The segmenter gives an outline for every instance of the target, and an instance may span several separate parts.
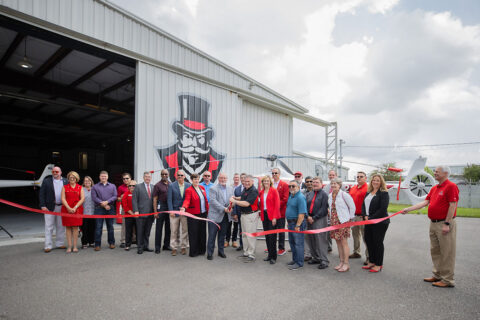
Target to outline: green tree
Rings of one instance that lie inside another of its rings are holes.
[[[471,183],[476,183],[480,181],[480,165],[472,164],[468,165],[464,169],[463,175],[465,179]]]
[[[434,175],[434,171],[428,167],[426,165],[424,169],[424,170],[433,177]]]
[[[380,174],[384,177],[385,181],[397,181],[401,178],[400,173],[392,171],[389,171],[388,168],[392,167],[396,167],[394,162],[388,162],[390,163],[385,163],[378,169],[374,170],[370,173],[370,177],[371,176],[375,174]]]

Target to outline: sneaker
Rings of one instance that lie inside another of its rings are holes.
[[[244,260],[245,264],[246,263],[254,262],[255,260],[255,258],[251,257],[246,257]]]
[[[286,251],[283,249],[279,250],[278,250],[277,254],[280,256],[282,256],[286,254]],[[267,251],[268,253],[268,250]]]
[[[296,264],[293,260],[289,262],[288,261],[287,266],[291,266],[295,264]]]
[[[125,248],[125,243],[121,243],[120,248]]]
[[[290,270],[297,270],[303,267],[304,266],[299,266],[299,265],[295,263],[295,264],[292,265],[288,267]]]
[[[268,249],[266,249],[265,248],[264,253],[268,253]]]

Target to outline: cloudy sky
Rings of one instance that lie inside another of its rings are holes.
[[[268,86],[309,109],[312,115],[330,121],[337,121],[339,128],[339,138],[345,140],[343,159],[362,163],[375,164],[394,161],[401,167],[408,168],[412,160],[420,155],[428,157],[427,165],[480,163],[480,144],[407,148],[363,148],[357,146],[404,146],[480,142],[480,0],[352,0],[276,1],[218,0],[113,0],[120,6]],[[324,133],[315,127],[295,121],[294,148],[300,151],[323,156]],[[359,169],[370,170],[374,168],[345,162],[353,171]]]

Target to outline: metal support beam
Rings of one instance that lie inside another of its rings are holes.
[[[135,82],[135,75],[130,77],[129,77],[115,84],[108,88],[107,88],[100,92],[100,96],[103,96],[124,86]]]
[[[0,61],[0,67],[1,69],[10,58],[13,53],[14,53],[18,46],[22,41],[25,37],[25,34],[21,33],[17,33],[16,37],[14,39],[8,48],[3,56]]]
[[[104,61],[104,62],[100,64],[79,78],[74,81],[69,85],[67,86],[72,88],[77,86],[80,84],[93,76],[111,65],[114,62],[110,61]]]
[[[40,78],[47,73],[53,68],[62,60],[73,50],[68,48],[62,47],[60,47],[54,54],[49,57],[45,63],[44,63],[35,71],[34,76],[36,78]]]
[[[326,166],[325,174],[328,175],[328,170],[334,170],[338,174],[338,170],[337,143],[337,139],[338,135],[337,130],[337,123],[333,121],[329,127],[325,127],[325,168]]]

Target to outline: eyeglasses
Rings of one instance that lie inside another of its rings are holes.
[[[296,186],[294,185],[289,185],[290,190],[291,189],[296,188]]]
[[[280,173],[276,172],[272,172],[272,175],[278,175]]]
[[[185,175],[181,174],[177,174],[177,177],[183,177]]]

